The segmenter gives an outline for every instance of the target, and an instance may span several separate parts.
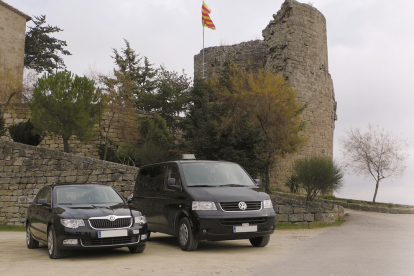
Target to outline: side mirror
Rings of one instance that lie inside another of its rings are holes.
[[[168,178],[167,186],[169,189],[176,190],[180,190],[181,188],[181,186],[176,184],[176,179],[174,178]]]
[[[129,195],[131,196],[127,196],[126,199],[127,203],[132,203],[134,200],[133,195]]]
[[[39,199],[37,205],[44,206],[50,206],[51,204],[47,202],[47,198],[41,198],[43,199]]]
[[[261,180],[259,179],[254,179],[255,182],[258,187],[262,186],[261,185]]]

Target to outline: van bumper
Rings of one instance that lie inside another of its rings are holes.
[[[227,240],[248,239],[273,234],[275,229],[275,223],[276,221],[275,216],[266,216],[264,222],[254,223],[256,222],[249,222],[249,219],[246,219],[243,223],[243,219],[235,218],[234,223],[228,220],[215,218],[196,218],[194,222],[195,226],[195,238],[201,240],[216,241],[223,240]],[[247,226],[254,226],[249,228],[249,232],[236,232],[239,231],[244,231],[242,224],[246,227]]]

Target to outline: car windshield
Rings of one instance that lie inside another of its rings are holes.
[[[119,194],[109,186],[75,186],[65,187],[56,187],[57,203],[63,205],[86,204],[114,204],[123,203],[123,201]]]
[[[213,162],[197,162],[193,163],[186,163],[182,165],[186,182],[188,187],[201,186],[215,186],[215,187],[219,186],[250,187],[254,187],[256,186],[250,176],[246,173],[242,167],[237,164],[233,163]]]

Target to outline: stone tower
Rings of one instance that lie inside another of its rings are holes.
[[[205,77],[210,78],[217,75],[226,60],[232,60],[239,66],[244,66],[250,61],[256,66],[263,66],[269,70],[282,73],[290,84],[297,92],[298,101],[309,104],[302,114],[302,120],[307,122],[306,129],[303,134],[308,138],[308,142],[299,152],[289,155],[284,159],[279,160],[272,171],[271,180],[272,187],[285,188],[284,183],[294,161],[307,156],[324,156],[332,158],[333,154],[333,138],[336,116],[336,103],[334,95],[332,79],[328,71],[328,59],[326,25],[325,17],[316,9],[307,4],[303,4],[293,0],[285,0],[277,14],[273,15],[273,19],[263,31],[263,40],[245,42],[237,45],[214,47],[205,49]],[[194,57],[195,77],[202,77],[202,52]]]

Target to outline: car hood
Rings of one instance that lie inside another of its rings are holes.
[[[127,204],[105,205],[107,204],[81,204],[79,205],[61,205],[56,209],[56,213],[61,214],[62,217],[82,219],[87,219],[91,217],[103,217],[111,215],[122,216],[131,216],[131,210]]]
[[[250,188],[244,187],[187,187],[187,192],[192,196],[194,200],[199,201],[227,202],[250,201],[261,201],[265,199],[269,199],[269,197],[266,193],[254,190]]]

